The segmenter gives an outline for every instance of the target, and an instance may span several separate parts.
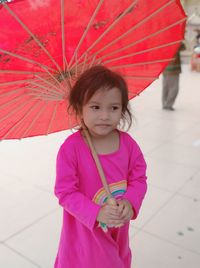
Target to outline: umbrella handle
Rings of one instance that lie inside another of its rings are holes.
[[[86,138],[88,143],[93,157],[98,171],[104,188],[106,192],[108,198],[107,203],[111,205],[116,205],[117,203],[114,197],[113,197],[106,179],[105,174],[104,172],[98,156],[95,149],[93,144],[88,130],[83,121],[82,123],[82,127]]]

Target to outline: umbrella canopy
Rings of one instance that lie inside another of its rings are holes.
[[[154,81],[172,59],[183,38],[186,17],[179,0],[118,0],[114,2],[110,0],[60,0],[17,0],[0,0],[0,23],[1,27],[0,36],[0,139],[17,139],[39,135],[44,135],[73,127],[76,123],[74,118],[67,113],[68,95],[74,83],[81,73],[94,65],[101,64],[123,75],[129,85],[129,99],[134,98]]]

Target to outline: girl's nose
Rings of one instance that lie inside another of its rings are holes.
[[[100,119],[105,120],[107,120],[109,118],[109,114],[108,111],[104,110],[102,110],[100,115]]]

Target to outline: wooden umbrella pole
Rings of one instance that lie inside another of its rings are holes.
[[[116,205],[117,203],[114,197],[113,197],[106,179],[103,169],[98,156],[95,149],[93,144],[88,130],[84,123],[82,123],[82,127],[86,138],[88,143],[94,160],[98,171],[104,188],[106,192],[108,199],[107,198],[107,203],[111,205]]]

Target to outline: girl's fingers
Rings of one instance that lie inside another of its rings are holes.
[[[106,205],[102,207],[98,215],[97,220],[101,222],[103,222],[107,224],[109,220],[110,221],[120,220],[119,214],[117,208],[112,206]]]
[[[131,219],[132,217],[133,211],[132,213],[132,208],[126,201],[122,200],[121,202],[123,205],[123,210],[121,214],[121,219],[125,220],[123,221],[125,222]]]
[[[108,215],[112,215],[114,217],[119,217],[120,213],[117,206],[114,206],[106,205],[105,208],[106,213],[108,213]]]
[[[128,221],[131,220],[131,219],[133,215],[132,210],[126,210],[128,211],[124,212],[123,216],[122,216],[124,221]]]
[[[123,226],[125,224],[123,223],[121,224],[119,224],[114,226],[115,228],[119,228]]]
[[[123,200],[119,200],[118,204],[117,205],[113,205],[105,204],[101,209],[100,215],[99,215],[97,220],[101,222],[103,222],[108,225],[116,227],[120,227],[124,225],[124,223],[131,219],[132,211],[132,209],[127,202]]]
[[[121,218],[122,217],[123,218],[125,218],[128,213],[129,213],[129,209],[125,206],[122,212]]]
[[[108,220],[108,221],[107,225],[110,226],[116,227],[117,226],[123,226],[124,224],[124,222],[120,220]]]
[[[122,214],[124,209],[124,205],[121,203],[119,203],[118,206],[118,211],[120,215]]]

